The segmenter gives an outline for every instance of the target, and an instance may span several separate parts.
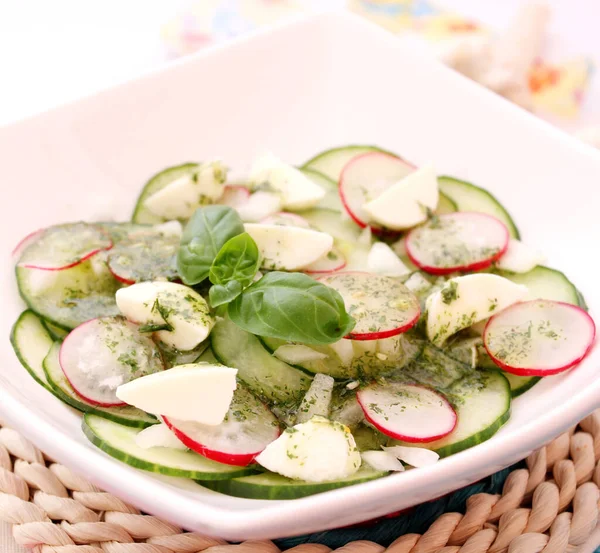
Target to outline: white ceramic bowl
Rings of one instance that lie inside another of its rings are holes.
[[[19,365],[8,343],[9,328],[22,309],[8,255],[21,236],[41,226],[88,217],[102,218],[109,206],[116,217],[127,219],[142,184],[152,174],[171,164],[220,156],[235,167],[242,168],[257,154],[269,148],[288,161],[299,163],[323,149],[346,143],[376,143],[420,164],[431,160],[440,171],[472,181],[492,190],[513,214],[526,241],[548,252],[550,264],[564,269],[583,291],[593,313],[600,322],[600,291],[598,269],[600,154],[438,64],[422,59],[401,47],[393,36],[353,16],[328,14],[301,20],[180,61],[162,70],[88,98],[0,130],[0,173],[3,188],[1,250],[5,257],[0,283],[3,300],[1,323],[0,415],[54,458],[140,508],[190,529],[230,539],[280,537],[346,525],[405,508],[457,489],[521,459],[600,405],[600,352],[598,348],[574,371],[548,378],[514,402],[512,419],[492,440],[426,468],[298,500],[274,502],[237,499],[205,490],[193,483],[153,476],[111,459],[88,443],[80,431],[80,417],[34,383]]]

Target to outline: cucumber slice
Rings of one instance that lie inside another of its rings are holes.
[[[65,376],[59,362],[60,343],[55,341],[43,362],[44,375],[53,394],[59,399],[68,405],[84,413],[89,413],[128,427],[143,428],[156,424],[158,420],[153,416],[131,406],[107,407],[101,407],[87,402],[75,393]]]
[[[322,187],[326,191],[326,195],[319,203],[319,208],[328,209],[340,212],[342,211],[342,205],[338,190],[337,181],[333,180],[325,175],[314,169],[308,168],[301,168],[300,171],[318,185]]]
[[[55,340],[61,340],[65,338],[68,333],[68,331],[62,328],[57,326],[51,322],[44,319],[40,319],[42,323],[54,341]]]
[[[209,345],[208,346],[202,354],[197,358],[195,362],[198,363],[202,362],[207,363],[219,363],[218,359],[217,359],[212,350],[209,343]]]
[[[532,299],[545,299],[559,301],[579,306],[585,309],[585,302],[581,305],[582,296],[572,282],[560,271],[544,266],[540,265],[528,272],[519,274],[499,270],[498,274],[518,284],[523,284],[529,289]]]
[[[370,145],[348,145],[330,149],[320,153],[309,160],[302,166],[302,169],[312,169],[321,173],[330,179],[337,183],[343,168],[351,159],[359,155],[370,152],[381,152],[395,155],[376,146]]]
[[[238,377],[256,394],[275,404],[289,406],[295,405],[301,400],[311,383],[311,378],[301,371],[272,356],[263,346],[257,337],[243,330],[228,319],[223,319],[216,323],[210,335],[212,351],[219,361],[226,366],[238,369]]]
[[[136,445],[135,438],[140,430],[125,426],[91,414],[85,414],[82,424],[82,429],[87,438],[100,449],[116,459],[120,460],[133,467],[151,472],[170,476],[204,480],[212,480],[227,479],[253,473],[254,469],[227,465],[210,460],[194,452],[177,449],[158,447],[145,449]]]
[[[449,213],[457,212],[458,208],[457,204],[448,196],[441,192],[440,191],[439,196],[438,205],[435,211],[437,215],[441,215]]]
[[[166,369],[182,365],[204,361],[203,357],[206,350],[209,349],[209,341],[207,338],[205,341],[200,343],[197,347],[192,350],[186,351],[181,351],[174,349],[168,347],[162,343],[158,344]],[[214,357],[209,361],[217,361]]]
[[[493,436],[510,417],[511,395],[509,382],[500,371],[475,371],[455,383],[444,392],[455,408],[458,416],[458,424],[452,433],[438,441],[422,444],[428,449],[434,450],[442,457],[464,450],[483,442]]]
[[[330,234],[335,240],[353,245],[355,245],[361,233],[361,229],[349,219],[342,217],[341,213],[330,209],[315,208],[300,213],[314,229]]]
[[[471,370],[468,366],[451,357],[438,348],[427,342],[420,356],[407,367],[401,371],[401,375],[409,377],[419,383],[439,389],[445,389],[468,374]]]
[[[165,219],[154,214],[143,205],[145,200],[178,178],[190,173],[199,166],[197,163],[189,162],[176,166],[170,167],[154,175],[145,185],[137,201],[132,217],[132,222],[140,224],[156,224],[165,222]]]
[[[506,372],[503,373],[509,383],[512,397],[514,398],[521,395],[530,389],[541,380],[541,377],[535,376],[519,376]]]
[[[144,232],[136,236],[131,235],[129,239],[123,240],[112,248],[108,255],[107,261],[109,269],[116,279],[126,284],[132,284],[136,282],[161,280],[178,281],[179,277],[175,263],[175,259],[179,246],[180,238],[176,236],[166,236],[158,232]]]
[[[99,253],[91,259],[68,269],[57,271],[47,271],[22,267],[16,267],[16,276],[20,294],[22,298],[32,311],[53,324],[62,328],[71,329],[92,318],[117,315],[119,311],[115,301],[115,292],[120,286],[108,270]]]
[[[333,347],[329,346],[308,346],[313,350],[326,354],[327,358],[318,360],[298,362],[295,366],[314,374],[321,373],[340,379],[371,377],[390,372],[404,367],[418,356],[422,348],[422,341],[411,335],[402,334],[388,338],[364,342],[358,342],[351,340],[345,340]],[[281,346],[290,343],[283,340],[267,337],[260,337],[262,344],[272,353]],[[350,348],[348,358],[344,359],[336,351],[336,347]]]
[[[43,361],[53,344],[53,340],[47,329],[40,318],[30,310],[26,310],[19,317],[11,329],[10,340],[15,353],[22,365],[36,381],[45,388],[50,390],[50,386],[44,373],[43,365]]]
[[[116,244],[128,238],[133,234],[149,230],[152,228],[150,225],[127,222],[102,222],[97,224],[109,234],[114,244]]]
[[[100,226],[81,222],[51,226],[36,235],[36,239],[28,243],[20,255],[18,262],[19,266],[28,268],[52,271],[59,271],[73,267],[91,258],[100,252],[111,248],[113,244],[109,235]]]
[[[389,473],[377,471],[369,468],[362,468],[353,475],[342,480],[318,483],[289,479],[283,476],[269,472],[227,480],[208,482],[198,482],[202,485],[215,491],[238,497],[256,499],[284,500],[295,499],[327,491],[376,479],[387,475]]]
[[[473,184],[447,176],[443,176],[438,178],[439,187],[441,192],[450,198],[456,205],[459,211],[474,211],[488,214],[495,217],[504,223],[507,227],[511,236],[518,239],[520,237],[518,229],[509,214],[499,201],[491,194],[487,191]]]

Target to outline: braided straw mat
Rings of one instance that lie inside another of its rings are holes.
[[[501,496],[481,493],[468,497],[465,514],[445,512],[422,534],[408,534],[398,537],[388,548],[369,541],[354,541],[334,551],[341,553],[551,553],[576,552],[597,526],[599,514],[600,456],[600,409],[572,429],[526,458],[526,467],[512,471],[507,478]],[[154,516],[144,514],[114,496],[100,490],[64,466],[54,462],[12,429],[0,426],[0,519],[13,525],[13,535],[17,543],[41,553],[277,553],[281,550],[270,541],[248,541],[238,545],[183,530]],[[288,553],[327,553],[333,550],[324,545],[305,544],[288,549]]]

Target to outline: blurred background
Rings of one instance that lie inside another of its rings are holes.
[[[0,126],[119,83],[176,59],[299,14],[328,10],[348,9],[375,22],[414,48],[425,52],[579,138],[600,147],[600,80],[597,69],[600,65],[600,0],[438,0],[118,0],[89,1],[76,0],[0,0]],[[8,553],[25,551],[14,545],[8,528],[0,524],[0,552]],[[592,551],[600,540],[599,533],[582,551]]]
[[[533,2],[528,0],[162,0],[106,0],[99,2],[72,0],[1,0],[0,5],[0,124],[8,123],[123,81],[175,59],[298,14],[327,10],[348,9],[372,20],[415,48],[422,49],[477,81],[538,114],[571,133],[600,144],[600,82],[594,67],[600,62],[600,36],[596,27],[600,17],[600,3],[596,0],[550,0]]]

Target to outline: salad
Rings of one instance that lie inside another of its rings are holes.
[[[581,294],[562,272],[543,266],[543,257],[524,242],[506,209],[486,190],[449,176],[439,176],[431,165],[416,167],[399,157],[373,146],[348,146],[324,151],[297,169],[270,154],[256,160],[244,183],[229,183],[227,167],[218,160],[170,167],[151,178],[141,191],[130,222],[77,222],[57,225],[30,233],[15,249],[16,280],[26,308],[13,327],[11,341],[18,358],[34,379],[61,401],[83,413],[82,431],[91,442],[108,454],[138,469],[197,481],[199,485],[234,496],[264,499],[291,499],[423,467],[489,439],[510,417],[511,401],[544,378],[575,367],[585,357],[595,340],[595,327]]]

